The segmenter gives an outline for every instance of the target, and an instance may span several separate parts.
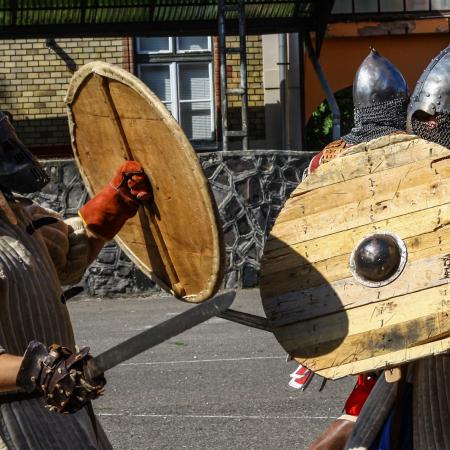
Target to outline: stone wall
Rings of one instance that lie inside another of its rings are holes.
[[[310,158],[310,152],[284,151],[261,151],[239,151],[219,152],[199,154],[200,161],[209,180],[220,212],[224,233],[227,257],[227,265],[223,286],[228,288],[256,286],[265,239],[284,201],[299,182],[303,170]],[[147,291],[158,288],[136,268],[112,241],[103,250],[97,259],[88,270],[82,282],[88,293],[99,295]],[[73,160],[45,160],[44,164],[50,174],[51,182],[40,192],[32,197],[42,205],[61,212],[66,218],[75,215],[80,207],[87,199],[87,194]]]
[[[204,171],[210,182],[219,210],[223,226],[227,258],[227,267],[224,282],[224,287],[253,287],[257,285],[261,258],[265,240],[281,207],[292,190],[298,185],[304,168],[310,157],[310,152],[286,151],[239,151],[217,152],[199,155]]]

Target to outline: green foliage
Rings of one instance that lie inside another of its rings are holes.
[[[309,150],[320,150],[332,141],[332,134],[333,120],[331,110],[327,101],[325,99],[312,114],[310,119],[307,124],[306,129],[306,148]],[[353,109],[352,88],[351,86],[335,93],[335,97],[341,112],[341,135],[347,134],[351,129],[353,125]]]

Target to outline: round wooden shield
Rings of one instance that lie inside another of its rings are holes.
[[[154,202],[141,208],[138,214],[127,222],[116,238],[119,245],[144,273],[178,298],[191,302],[200,302],[209,298],[216,292],[222,279],[224,252],[219,222],[214,200],[195,152],[178,124],[157,97],[138,79],[123,69],[101,62],[94,62],[83,66],[72,78],[66,99],[73,149],[81,174],[90,194],[94,195],[110,181],[121,163],[127,160],[135,160],[141,163],[153,186]]]
[[[284,349],[298,361],[323,376],[333,378],[389,367],[448,350],[450,346],[450,289],[448,285],[450,274],[450,151],[438,145],[408,135],[393,135],[350,148],[345,154],[320,167],[298,186],[286,203],[277,219],[266,245],[262,263],[261,294],[265,311],[277,338]],[[395,252],[384,259],[382,253],[373,253],[385,271],[387,262],[395,261],[395,266],[375,282],[356,258],[362,241],[389,238]]]

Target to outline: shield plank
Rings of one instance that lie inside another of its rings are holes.
[[[321,166],[296,188],[279,214],[265,247],[260,285],[264,309],[276,336],[283,348],[299,362],[321,375],[331,379],[398,365],[412,360],[447,351],[450,347],[450,216],[450,151],[438,145],[407,135],[392,135],[350,148],[345,154]]]
[[[122,249],[143,272],[165,289],[171,292],[178,298],[191,302],[200,302],[209,298],[216,292],[222,279],[224,252],[216,207],[208,184],[193,148],[178,124],[154,93],[141,81],[123,69],[101,62],[94,62],[83,66],[72,78],[66,99],[74,155],[82,176],[90,195],[94,195],[108,183],[120,165],[127,160],[134,160],[141,163],[152,185],[154,197],[152,204],[141,207],[137,215],[128,221],[115,239]]]

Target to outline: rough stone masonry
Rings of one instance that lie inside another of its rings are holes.
[[[227,261],[227,265],[223,283],[225,288],[252,287],[257,285],[261,259],[265,240],[280,209],[289,195],[301,180],[302,173],[311,156],[311,152],[251,150],[203,153],[198,155],[211,187],[218,206],[224,232]],[[89,268],[82,282],[87,293],[94,295],[105,295],[123,293],[141,292],[158,289],[153,282],[143,275],[113,241],[105,246],[98,258]],[[78,208],[89,198],[73,159],[44,160],[43,162],[52,180],[43,191],[32,195],[34,199],[44,206],[58,211],[66,217],[77,215]]]

